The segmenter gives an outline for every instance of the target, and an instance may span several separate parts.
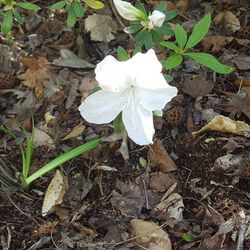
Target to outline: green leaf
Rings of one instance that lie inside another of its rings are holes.
[[[13,14],[11,10],[4,13],[5,14],[1,25],[1,32],[6,35],[7,34],[11,31],[13,24]]]
[[[74,6],[70,5],[70,7],[68,11],[67,20],[67,26],[70,28],[74,27],[75,24],[77,20],[76,14],[75,16]]]
[[[192,48],[197,44],[204,38],[208,31],[211,23],[211,15],[210,13],[206,15],[194,26],[194,27],[190,36],[188,40],[185,48],[187,49]]]
[[[101,9],[105,6],[104,5],[101,1],[93,0],[84,0],[82,1],[86,3],[86,5],[87,5],[91,8],[96,10]]]
[[[153,45],[153,41],[152,34],[151,32],[146,32],[146,34],[144,38],[144,43],[145,47],[147,50],[151,49]]]
[[[178,48],[175,44],[170,42],[164,41],[165,42],[161,42],[160,44],[165,47],[174,51],[177,51],[178,49]]]
[[[123,123],[122,116],[121,112],[113,121],[112,123],[114,128],[115,133],[120,134],[124,132],[125,131],[125,127]]]
[[[173,80],[173,76],[168,74],[164,74],[164,77],[167,82],[168,83],[169,83]]]
[[[179,13],[175,10],[169,10],[171,11],[167,11],[165,14],[165,22],[171,20],[177,16],[178,14]]]
[[[67,3],[67,1],[61,1],[59,2],[58,2],[48,7],[49,9],[54,10],[59,10],[63,8]]]
[[[148,163],[146,159],[142,157],[139,157],[139,163],[140,163],[142,167],[146,168],[148,165]]]
[[[170,69],[174,68],[178,66],[182,63],[183,59],[183,57],[181,55],[177,54],[172,54],[172,55],[168,57],[166,61],[164,62],[164,66],[166,69]]]
[[[26,181],[25,185],[28,186],[35,180],[47,173],[53,169],[70,160],[94,148],[100,144],[100,139],[95,139],[84,144],[65,153],[59,156],[38,170],[26,179]]]
[[[174,34],[174,33],[171,27],[168,23],[164,23],[164,25],[163,25],[159,28],[158,29],[160,33],[164,36],[166,35],[173,36]]]
[[[151,30],[151,32],[153,40],[154,43],[159,44],[164,40],[162,35],[161,34],[158,30],[153,30],[155,29]]]
[[[187,232],[185,233],[183,233],[182,238],[187,242],[194,242],[196,238],[191,234]]]
[[[161,2],[160,4],[156,6],[155,10],[157,10],[163,12],[167,9],[167,2]]]
[[[142,47],[144,43],[145,38],[147,34],[147,31],[143,29],[144,30],[141,30],[137,33],[135,37],[136,43],[136,47]]]
[[[141,52],[140,53],[142,52],[142,48],[140,46],[136,46],[134,50],[133,51],[133,56],[137,53]]]
[[[180,48],[184,48],[185,45],[187,41],[187,34],[183,27],[181,25],[177,24],[174,31],[175,33],[175,37],[178,44]]]
[[[71,5],[73,5],[74,11],[77,18],[82,18],[84,15],[84,10],[83,5],[79,2],[75,2]]]
[[[119,61],[125,61],[129,59],[129,54],[127,52],[123,47],[119,46],[117,49],[117,56]]]
[[[228,74],[234,71],[236,69],[233,67],[222,64],[213,56],[207,53],[185,53],[184,56],[187,56],[191,58],[197,62],[209,68],[218,73],[224,74]]]
[[[142,17],[143,17],[147,16],[147,12],[144,5],[140,2],[136,2],[135,7],[140,10],[142,11]]]
[[[17,11],[13,9],[12,11],[15,18],[18,23],[22,25],[24,23],[24,19],[23,18]]]
[[[21,8],[33,11],[37,10],[39,7],[36,5],[31,3],[23,2],[16,2],[15,5]]]
[[[138,32],[142,27],[140,24],[135,24],[137,25],[132,25],[128,27],[124,28],[124,32],[128,34],[130,34]]]

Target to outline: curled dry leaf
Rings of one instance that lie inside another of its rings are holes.
[[[149,150],[149,158],[150,166],[154,168],[156,168],[163,172],[169,172],[174,171],[177,169],[175,164],[167,152],[162,143],[160,140],[155,140],[153,144],[151,146]]]
[[[236,79],[234,82],[235,85],[242,88],[247,94],[249,97],[250,95],[250,79]]]
[[[65,193],[68,188],[68,183],[66,177],[58,170],[57,170],[55,175],[51,181],[47,189],[44,199],[42,209],[42,215],[45,216],[49,213],[53,212],[56,205],[58,205],[62,203],[63,202],[63,198]]]
[[[220,115],[219,115],[214,118],[206,125],[199,130],[199,131],[191,133],[195,136],[205,131],[210,131],[208,130],[223,132],[227,133],[231,133],[248,137],[250,136],[250,126],[244,122],[240,121],[235,121],[230,119],[230,118]]]
[[[74,138],[82,134],[86,127],[84,126],[82,122],[79,123],[81,124],[79,124],[72,129],[70,133],[69,133],[60,141],[70,140],[68,139]]]
[[[175,224],[183,220],[183,217],[184,205],[182,197],[177,193],[172,193],[165,199],[158,204],[156,206],[151,212],[152,215],[160,219],[164,218],[166,220]]]
[[[132,219],[130,222],[134,236],[136,237],[136,242],[144,247],[149,250],[172,250],[172,245],[168,235],[161,227],[156,224],[152,222],[148,222],[143,220],[137,219]]]
[[[240,30],[241,27],[239,19],[230,11],[224,11],[220,13],[214,18],[214,22],[217,23],[215,24],[222,23],[234,33],[235,32],[238,30]]]
[[[213,36],[205,37],[201,42],[202,45],[205,51],[209,51],[211,49],[212,52],[218,52],[223,48],[225,43],[228,41],[226,36],[219,36],[215,35]]]

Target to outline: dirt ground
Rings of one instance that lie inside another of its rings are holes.
[[[169,236],[173,249],[179,250],[194,249],[211,250],[250,249],[250,129],[245,129],[241,135],[220,129],[193,133],[206,125],[215,114],[228,118],[250,124],[250,4],[246,1],[181,1],[175,3],[180,13],[172,22],[184,24],[188,31],[207,12],[212,12],[213,20],[210,31],[196,50],[212,53],[224,63],[236,67],[236,71],[228,75],[217,74],[191,61],[185,61],[183,67],[175,69],[170,73],[174,79],[170,84],[178,88],[178,95],[165,107],[162,117],[155,117],[154,121],[156,130],[154,144],[140,148],[127,138],[123,139],[115,137],[112,125],[98,125],[86,123],[80,115],[78,107],[83,99],[97,86],[93,68],[75,68],[53,65],[53,60],[60,58],[60,50],[65,49],[72,51],[77,57],[95,65],[108,54],[116,55],[117,46],[122,46],[131,52],[134,41],[122,32],[122,25],[107,0],[105,9],[95,13],[112,17],[117,26],[117,31],[113,33],[114,37],[110,42],[92,41],[90,33],[85,31],[84,20],[79,21],[73,29],[65,28],[65,13],[57,12],[53,18],[48,10],[42,8],[36,13],[25,12],[26,23],[23,27],[13,26],[14,42],[7,44],[5,38],[0,38],[0,89],[0,124],[15,132],[17,141],[0,130],[0,249],[121,249],[151,249],[148,241],[139,240],[131,221],[138,219],[158,225]],[[36,129],[45,133],[41,135],[40,144],[36,146],[32,160],[31,174],[64,152],[94,138],[101,137],[107,138],[100,146],[64,164],[58,169],[65,181],[63,201],[52,209],[46,216],[42,215],[44,196],[51,180],[56,175],[56,169],[35,181],[27,190],[23,190],[19,181],[21,173],[22,160],[19,144],[25,145],[25,136],[20,126],[31,133],[31,117],[33,113]],[[230,21],[225,17],[218,21],[218,16],[221,12],[231,17]],[[167,52],[157,48],[158,57],[163,58]],[[144,1],[152,9],[156,1]],[[33,1],[41,7],[45,3],[41,1]],[[68,133],[81,130],[66,139]],[[237,20],[239,24],[237,31],[233,25]],[[94,10],[88,10],[86,15],[92,15]],[[31,40],[35,33],[37,41]],[[2,180],[8,180],[8,185]]]

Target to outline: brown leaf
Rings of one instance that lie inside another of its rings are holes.
[[[215,106],[222,109],[227,112],[229,112],[233,115],[237,114],[238,113],[244,113],[250,120],[250,96],[243,96],[239,94],[235,93],[226,92],[222,92],[224,93],[231,98],[227,101],[221,101],[221,103]]]
[[[172,173],[167,173],[157,172],[150,175],[149,187],[153,190],[157,191],[158,192],[164,192],[168,189],[175,183],[177,183],[177,181],[175,177]]]
[[[199,74],[194,76],[193,79],[188,79],[184,81],[183,86],[183,91],[191,96],[195,98],[199,96],[203,96],[211,92],[214,86],[214,82],[206,79],[205,75],[202,73]]]
[[[38,57],[37,59],[35,58],[23,58],[20,60],[24,65],[28,66],[28,68],[26,72],[18,76],[18,78],[22,81],[23,85],[24,85],[30,88],[35,89],[36,96],[39,98],[43,98],[43,87],[54,75],[49,67],[49,63],[46,58],[42,57]]]
[[[224,45],[227,40],[227,37],[225,36],[218,36],[217,35],[213,36],[205,37],[201,42],[202,45],[205,51],[209,51],[211,49],[212,52],[217,52],[221,50],[221,47],[222,49]]]
[[[242,88],[247,94],[249,97],[250,95],[250,79],[236,79],[234,82],[235,85]]]
[[[177,169],[175,164],[167,152],[162,143],[160,140],[155,140],[152,146],[150,147],[149,152],[149,158],[150,166],[154,168],[156,168],[163,172],[169,172],[174,171]]]
[[[147,248],[143,248],[143,249],[154,250],[172,250],[172,245],[168,235],[160,226],[152,222],[150,222],[138,219],[132,219],[130,222],[132,229],[133,233],[136,237],[136,242],[141,245],[142,245]]]
[[[232,60],[233,64],[234,62],[238,68],[238,69],[243,70],[249,70],[250,68],[250,56],[240,55],[238,56]]]
[[[80,124],[79,124],[72,129],[71,132],[66,135],[61,141],[64,141],[69,139],[74,138],[82,134],[85,129],[85,127],[82,123],[81,121]]]
[[[220,13],[214,18],[214,22],[217,24],[220,23],[224,24],[225,27],[230,29],[233,33],[240,29],[241,28],[239,19],[230,11],[224,11]]]

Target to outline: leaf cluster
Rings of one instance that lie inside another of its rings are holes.
[[[2,4],[2,8],[0,11],[0,15],[4,17],[3,18],[1,25],[1,33],[5,34],[4,35],[8,34],[11,30],[13,26],[13,22],[15,21],[20,24],[22,25],[24,23],[24,19],[20,13],[19,14],[19,9],[23,9],[31,11],[36,11],[39,7],[35,4],[23,1],[16,2],[13,0],[1,0],[0,3],[1,6]]]
[[[130,26],[125,28],[124,31],[126,33],[131,34],[135,33],[136,47],[137,49],[145,47],[147,50],[151,48],[152,48],[153,44],[155,44],[159,45],[163,41],[163,37],[164,35],[168,35],[172,36],[173,32],[169,23],[167,22],[177,16],[177,14],[178,14],[176,10],[167,10],[167,2],[162,2],[154,9],[160,11],[165,14],[165,20],[162,26],[160,27],[154,27],[153,29],[149,29],[144,23],[148,22],[147,18],[149,14],[142,3],[137,3],[135,7],[141,10],[143,14],[141,20],[132,21]]]
[[[48,7],[54,11],[62,9],[64,9],[67,14],[67,26],[70,28],[74,27],[77,20],[83,17],[85,8],[84,9],[85,4],[91,8],[94,9],[100,9],[104,7],[104,5],[101,1],[93,0],[73,0],[67,1],[69,0],[62,0],[64,1],[60,1]]]
[[[208,53],[192,52],[192,49],[204,38],[208,31],[211,23],[211,13],[205,15],[201,20],[197,22],[192,31],[191,35],[188,37],[187,33],[183,27],[179,23],[175,27],[174,32],[176,43],[165,41],[160,44],[173,52],[171,54],[163,63],[166,69],[171,69],[179,66],[183,62],[184,58],[189,58],[209,68],[218,73],[227,74],[233,72],[234,68],[223,64],[218,61],[215,57]]]

